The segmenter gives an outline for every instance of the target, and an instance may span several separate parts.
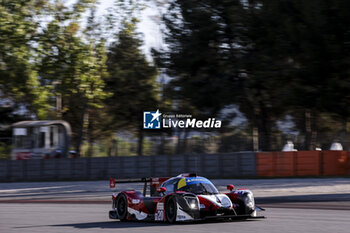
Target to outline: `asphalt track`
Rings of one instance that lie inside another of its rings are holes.
[[[226,183],[232,183],[239,187],[249,187],[256,195],[256,203],[267,209],[263,214],[268,218],[242,221],[218,221],[191,223],[186,223],[171,225],[165,223],[143,222],[121,222],[117,220],[109,220],[107,215],[110,208],[110,197],[111,191],[108,187],[108,181],[66,182],[0,183],[0,233],[23,232],[41,232],[45,233],[60,232],[68,233],[73,232],[161,232],[171,233],[202,232],[243,232],[282,233],[286,232],[345,233],[350,233],[350,178],[333,178],[331,179],[300,179],[232,180],[213,180],[220,190],[224,192]],[[129,187],[124,185],[118,187],[122,189]]]
[[[66,233],[75,232],[126,232],[130,233],[143,232],[165,232],[169,233],[190,232],[250,232],[273,233],[303,232],[318,233],[345,233],[350,231],[350,211],[336,210],[299,209],[269,208],[265,213],[267,219],[262,219],[228,222],[230,221],[218,221],[191,223],[186,223],[170,225],[165,223],[145,222],[121,222],[117,220],[109,220],[106,215],[110,205],[96,204],[83,205],[75,204],[0,204],[0,233],[22,232],[45,233],[62,232]]]

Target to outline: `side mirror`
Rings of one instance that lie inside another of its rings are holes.
[[[231,191],[234,189],[234,185],[227,185],[227,189]]]
[[[161,188],[157,189],[157,192],[162,193],[166,192],[168,190],[164,187],[159,187]]]

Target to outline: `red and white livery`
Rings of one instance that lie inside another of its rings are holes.
[[[192,174],[182,174],[176,177],[168,178],[163,177],[159,178],[149,178],[120,180],[110,179],[110,184],[111,188],[115,188],[116,183],[140,182],[144,182],[144,192],[134,191],[124,191],[113,193],[112,198],[112,210],[108,212],[111,219],[120,219],[121,221],[130,220],[163,221],[171,223],[183,221],[194,221],[215,218],[239,219],[256,218],[263,218],[263,216],[257,216],[257,211],[264,210],[255,205],[253,194],[249,189],[241,189],[235,190],[233,185],[227,185],[228,193],[219,193],[214,185],[208,179]],[[150,187],[150,195],[146,197],[147,187]]]

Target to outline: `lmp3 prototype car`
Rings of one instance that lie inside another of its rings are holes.
[[[121,221],[130,220],[165,221],[171,223],[183,221],[191,221],[220,218],[235,219],[260,218],[264,216],[257,216],[257,211],[263,209],[256,206],[252,192],[246,189],[242,189],[234,190],[234,185],[228,185],[227,188],[230,192],[221,194],[216,188],[208,179],[192,174],[183,174],[172,178],[150,178],[118,180],[110,178],[110,187],[115,190],[115,183],[144,182],[144,188],[143,193],[136,191],[124,191],[113,193],[112,198],[112,210],[108,212],[111,219],[120,219]],[[147,188],[147,182],[150,182],[150,195],[146,198]]]

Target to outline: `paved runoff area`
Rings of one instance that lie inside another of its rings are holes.
[[[247,188],[252,191],[257,199],[263,202],[280,202],[280,198],[289,202],[294,200],[299,201],[305,200],[308,201],[325,201],[329,200],[346,201],[350,201],[350,178],[294,178],[292,179],[214,179],[212,181],[221,192],[225,192],[227,184],[233,184],[237,188]],[[22,200],[26,201],[35,200],[64,200],[93,202],[94,201],[98,202],[109,201],[112,193],[109,187],[109,179],[102,181],[84,181],[62,182],[36,182],[14,183],[0,183],[0,203],[12,200]],[[124,184],[116,184],[116,191],[132,189],[142,191],[143,187],[143,183],[134,183]]]

